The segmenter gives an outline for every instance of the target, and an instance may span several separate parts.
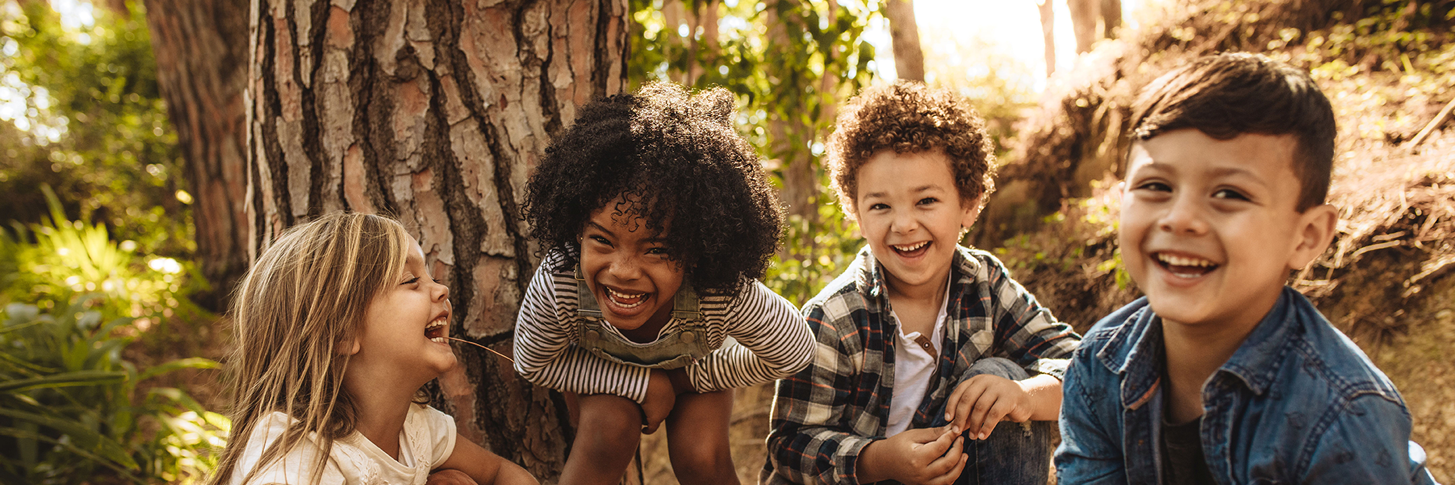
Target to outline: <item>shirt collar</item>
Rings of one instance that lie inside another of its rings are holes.
[[[1124,406],[1136,407],[1145,402],[1160,380],[1160,368],[1163,351],[1161,320],[1151,310],[1144,297],[1132,304],[1144,306],[1129,316],[1126,323],[1116,328],[1105,347],[1096,355],[1108,369],[1123,375],[1122,401]],[[1308,320],[1306,313],[1314,308],[1301,294],[1285,286],[1275,304],[1218,372],[1225,372],[1242,380],[1249,389],[1260,395],[1266,391],[1273,381],[1286,348],[1291,326],[1300,324],[1293,320]],[[1304,304],[1296,304],[1300,299]]]

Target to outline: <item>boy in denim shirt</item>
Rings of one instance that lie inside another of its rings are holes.
[[[1049,475],[1050,439],[1060,403],[1060,377],[1080,338],[1066,325],[1059,322],[1011,277],[1001,263],[989,253],[958,246],[964,230],[973,224],[990,189],[993,157],[983,123],[963,101],[949,92],[903,82],[866,89],[842,109],[829,145],[829,160],[842,206],[852,215],[868,242],[851,265],[802,309],[817,342],[810,367],[778,383],[768,442],[769,456],[759,483],[856,484],[882,481],[921,484],[1045,484]]]
[[[1239,53],[1205,57],[1161,77],[1148,86],[1134,108],[1133,140],[1125,179],[1119,242],[1126,269],[1147,295],[1106,317],[1087,334],[1065,377],[1061,425],[1063,439],[1055,458],[1060,483],[1224,483],[1433,483],[1419,446],[1409,441],[1411,419],[1398,391],[1351,341],[1331,326],[1304,296],[1284,285],[1292,271],[1308,265],[1326,249],[1334,234],[1338,211],[1324,202],[1330,178],[1335,132],[1332,108],[1307,73],[1262,56]]]

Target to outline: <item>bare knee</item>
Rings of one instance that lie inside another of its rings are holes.
[[[623,397],[612,395],[591,395],[580,397],[580,420],[575,441],[576,450],[592,454],[629,455],[634,453],[640,439],[641,427],[640,409],[637,403]]]
[[[669,453],[673,469],[680,483],[707,484],[738,484],[727,440],[724,436],[719,439],[678,439],[669,442]]]

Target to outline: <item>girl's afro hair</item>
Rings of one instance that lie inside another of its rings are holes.
[[[558,271],[570,270],[578,264],[580,237],[593,212],[604,209],[644,221],[647,230],[662,235],[670,258],[683,266],[686,278],[699,290],[733,292],[746,280],[761,278],[776,247],[783,225],[782,209],[753,149],[733,130],[734,100],[726,89],[714,88],[693,95],[671,83],[654,83],[633,94],[614,95],[583,107],[573,126],[553,141],[529,182],[524,212],[532,235],[541,242],[543,250],[557,250],[566,256]],[[620,196],[639,203],[614,204]]]

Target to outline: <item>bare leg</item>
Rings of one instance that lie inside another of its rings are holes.
[[[739,485],[729,446],[728,431],[732,412],[733,390],[725,390],[706,394],[686,393],[678,396],[673,410],[666,420],[667,424],[669,454],[678,482],[685,484]]]
[[[634,456],[640,440],[641,426],[641,410],[637,402],[615,395],[578,395],[579,421],[573,446],[559,481],[560,485],[614,485],[620,482],[626,468]]]

